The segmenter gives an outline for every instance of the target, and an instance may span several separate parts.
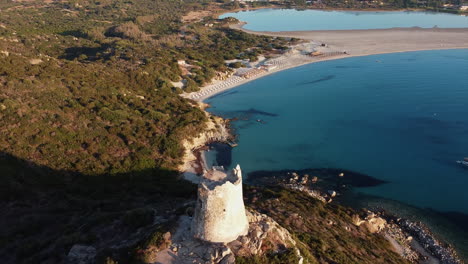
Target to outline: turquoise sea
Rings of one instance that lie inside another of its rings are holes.
[[[468,156],[468,49],[411,52],[357,57],[312,64],[277,73],[214,96],[205,101],[213,107],[208,110],[215,114],[234,119],[232,124],[239,138],[239,146],[228,152],[221,149],[218,153],[228,153],[221,162],[232,159],[231,166],[240,163],[245,175],[256,170],[293,170],[309,168],[339,168],[355,171],[389,182],[372,188],[361,188],[343,195],[342,202],[360,208],[382,208],[401,217],[423,222],[440,238],[452,244],[464,260],[468,262],[468,170],[455,162]],[[247,22],[246,29],[261,31],[375,29],[396,27],[451,28],[468,28],[468,17],[442,13],[420,12],[366,12],[264,9],[252,11],[224,14],[221,18],[231,16]],[[213,151],[206,154],[208,163],[213,163],[222,156]]]
[[[364,11],[334,11],[312,10],[278,9],[261,9],[257,10],[223,14],[220,18],[233,17],[249,23],[243,28],[256,31],[290,31],[313,30],[338,30],[361,29],[377,29],[401,27],[414,27],[431,28],[435,27],[444,28],[468,28],[468,16],[464,16],[452,14],[431,12],[411,11],[380,11],[376,12]]]
[[[468,213],[468,169],[454,162],[468,155],[468,50],[440,50],[376,55],[321,62],[283,71],[232,89],[206,100],[212,107],[208,111],[221,116],[239,119],[232,123],[239,137],[239,145],[232,150],[232,164],[240,164],[246,174],[256,170],[273,170],[329,167],[352,170],[390,182],[376,187],[360,189],[361,192],[399,201],[422,208]]]

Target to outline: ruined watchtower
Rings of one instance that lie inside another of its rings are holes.
[[[221,242],[228,243],[238,238],[238,236],[247,234],[249,226],[245,211],[242,190],[242,174],[239,164],[231,171],[227,172],[219,170],[211,170],[205,173],[198,187],[198,198],[192,223],[192,232],[195,238],[211,242]]]

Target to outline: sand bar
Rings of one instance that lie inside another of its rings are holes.
[[[261,63],[266,63],[270,65],[271,69],[252,74],[248,78],[240,77],[238,73],[228,79],[202,88],[199,92],[187,94],[183,96],[199,101],[202,101],[214,95],[235,87],[276,72],[306,64],[328,60],[359,56],[412,51],[449,49],[463,49],[468,48],[468,28],[452,29],[432,28],[428,29],[418,28],[403,28],[381,29],[359,30],[340,30],[306,31],[268,32],[259,32],[247,30],[241,27],[246,23],[240,23],[231,27],[251,34],[284,37],[293,37],[310,41],[298,47],[294,47],[288,53]],[[311,49],[316,49],[325,55],[314,57],[306,55],[306,52]],[[321,46],[322,43],[326,44],[326,48]],[[239,71],[245,71],[250,69],[241,69]]]

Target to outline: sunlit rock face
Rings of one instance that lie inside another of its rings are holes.
[[[233,241],[242,235],[246,235],[249,227],[243,200],[242,187],[242,173],[239,165],[231,171],[227,172],[219,170],[212,170],[205,173],[198,187],[198,198],[192,223],[192,232],[194,237],[206,241],[227,243]]]

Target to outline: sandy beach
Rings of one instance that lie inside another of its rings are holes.
[[[341,50],[345,50],[352,56],[360,56],[387,53],[426,50],[468,48],[468,28],[452,29],[432,28],[428,29],[422,28],[402,28],[382,29],[360,30],[342,30],[320,31],[301,31],[279,32],[258,32],[247,30],[242,28],[243,24],[239,24],[232,27],[252,34],[285,37],[292,37],[324,43],[335,49]]]
[[[278,57],[257,62],[256,67],[263,65],[268,65],[268,69],[258,70],[254,68],[241,68],[231,77],[226,80],[217,82],[202,88],[199,92],[191,93],[183,96],[198,101],[202,101],[214,95],[243,84],[279,71],[311,63],[342,58],[380,54],[413,51],[468,48],[468,28],[452,29],[433,28],[429,29],[417,28],[403,28],[360,30],[303,31],[271,32],[259,32],[247,30],[241,27],[246,23],[240,23],[231,27],[251,34],[281,37],[290,37],[302,39],[309,42],[291,48],[289,52]],[[310,56],[306,53],[315,50],[321,52],[321,56]],[[247,71],[253,71],[246,79],[245,75]]]

